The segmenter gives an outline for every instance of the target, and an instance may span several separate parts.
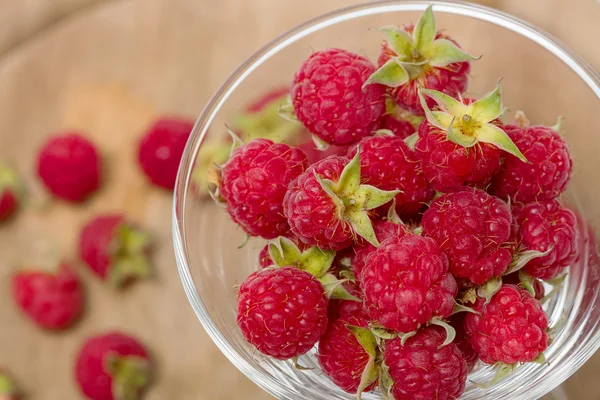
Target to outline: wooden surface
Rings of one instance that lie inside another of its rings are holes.
[[[211,94],[240,62],[273,36],[310,17],[357,1],[329,0],[308,0],[295,2],[262,0],[40,0],[34,1],[0,0],[0,157],[13,162],[24,175],[33,176],[33,157],[42,140],[55,131],[70,128],[84,129],[97,143],[110,165],[103,190],[84,206],[75,208],[58,203],[45,207],[44,195],[35,182],[29,182],[33,196],[29,210],[8,225],[0,227],[0,363],[9,366],[34,400],[67,400],[80,398],[72,382],[72,359],[84,336],[110,329],[120,329],[138,336],[151,348],[158,363],[158,380],[147,397],[152,400],[233,399],[265,399],[270,398],[237,371],[211,342],[193,314],[183,292],[175,266],[171,241],[170,215],[171,195],[148,186],[135,166],[134,149],[140,133],[155,116],[166,113],[196,117]],[[114,293],[83,269],[79,269],[88,287],[88,309],[83,321],[65,335],[40,332],[14,309],[9,296],[9,276],[18,263],[34,263],[59,253],[74,258],[77,233],[87,218],[100,211],[123,211],[149,228],[159,243],[153,258],[156,274],[151,281],[138,283],[123,293]],[[600,70],[600,53],[592,38],[600,36],[600,5],[592,0],[480,1],[528,20],[555,34]],[[599,399],[600,385],[589,379],[600,369],[600,357],[596,357],[568,382],[569,399]]]

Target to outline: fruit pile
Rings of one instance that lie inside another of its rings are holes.
[[[152,362],[146,348],[135,338],[121,332],[104,332],[90,337],[82,344],[74,366],[76,382],[83,394],[90,400],[141,399],[151,380]],[[68,330],[82,319],[86,307],[84,283],[77,272],[76,262],[68,259],[48,259],[40,265],[25,265],[13,274],[12,293],[14,302],[33,323],[45,330],[62,332]],[[80,261],[112,288],[119,289],[138,279],[147,277],[150,272],[150,254],[153,244],[147,231],[123,214],[102,214],[94,216],[80,231],[78,250]],[[104,182],[103,172],[103,157],[95,144],[78,131],[54,135],[42,145],[37,158],[38,178],[55,198],[77,206],[96,194]],[[157,120],[142,137],[138,149],[140,168],[151,183],[158,187],[173,191],[179,165],[185,145],[193,127],[190,121],[171,118]],[[14,169],[0,164],[0,223],[8,222],[20,209],[24,212],[33,211],[28,207],[25,186]],[[0,399],[12,400],[21,399],[13,378],[0,368]]]
[[[580,251],[576,216],[560,200],[572,172],[572,160],[558,125],[553,127],[531,125],[520,111],[514,123],[504,124],[500,119],[504,111],[500,85],[480,99],[465,95],[471,63],[479,58],[466,53],[455,40],[438,30],[430,6],[414,26],[380,28],[385,38],[376,66],[363,56],[336,47],[314,52],[299,68],[292,80],[288,105],[280,108],[281,115],[294,120],[313,136],[314,146],[307,143],[302,129],[287,129],[285,137],[275,140],[264,130],[261,137],[246,136],[245,144],[234,136],[231,157],[211,172],[212,194],[247,235],[269,240],[256,262],[261,267],[245,279],[238,291],[237,322],[246,340],[261,353],[279,360],[294,360],[317,346],[316,355],[323,372],[344,391],[361,394],[378,388],[382,395],[396,399],[456,399],[464,392],[467,376],[478,362],[495,367],[499,378],[522,363],[542,362],[551,338],[547,317],[542,307],[547,286],[558,282]]]

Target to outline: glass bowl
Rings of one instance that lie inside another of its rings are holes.
[[[438,24],[473,54],[483,54],[483,58],[472,64],[469,95],[481,95],[492,89],[499,78],[503,78],[504,104],[510,107],[507,116],[523,109],[534,124],[553,125],[559,115],[564,117],[563,131],[575,161],[575,169],[565,201],[589,222],[580,224],[582,254],[578,262],[570,267],[563,289],[545,305],[554,331],[554,339],[546,353],[548,363],[544,365],[531,364],[520,367],[511,375],[486,390],[471,382],[488,382],[494,373],[490,367],[480,366],[470,375],[463,399],[536,399],[549,392],[576,371],[600,347],[600,309],[596,305],[600,289],[600,272],[594,249],[591,227],[600,220],[597,204],[600,188],[596,175],[600,168],[600,137],[589,122],[589,116],[600,115],[600,95],[599,78],[587,64],[547,34],[513,17],[491,9],[466,3],[389,1],[351,7],[321,16],[295,28],[277,38],[257,52],[235,71],[213,97],[199,117],[184,154],[175,191],[173,214],[174,244],[179,270],[186,293],[197,316],[213,340],[234,365],[270,394],[280,399],[351,399],[355,397],[337,388],[320,372],[313,351],[299,359],[302,365],[316,369],[305,371],[295,369],[291,362],[275,361],[263,356],[246,343],[236,323],[236,287],[257,267],[257,256],[264,243],[255,238],[239,249],[245,235],[229,218],[226,212],[199,198],[193,189],[192,178],[199,153],[208,138],[223,134],[228,118],[266,89],[289,83],[298,66],[313,50],[339,46],[375,60],[383,37],[372,28],[415,22],[426,6],[433,3]],[[366,399],[380,398],[376,392],[362,396]]]

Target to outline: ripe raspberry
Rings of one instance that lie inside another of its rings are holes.
[[[102,164],[101,159],[93,143],[78,133],[70,132],[65,134],[50,138],[44,145],[38,155],[38,174],[45,185],[55,196],[71,202],[82,202],[98,189],[100,184]]]
[[[120,287],[135,279],[148,277],[149,273],[149,263],[147,257],[150,250],[150,242],[148,234],[127,220],[121,215],[102,215],[94,218],[85,225],[81,232],[79,246],[80,258],[100,277],[114,287]]]
[[[449,319],[449,324],[454,328],[456,335],[453,341],[461,352],[466,363],[468,372],[472,371],[479,358],[479,356],[472,346],[464,330],[464,319],[466,316],[466,311],[452,315]]]
[[[0,399],[5,400],[20,400],[21,398],[19,394],[19,391],[12,377],[4,370],[0,367]]]
[[[426,327],[418,331],[416,335],[410,338],[402,345],[400,337],[385,343],[384,358],[393,382],[392,391],[395,400],[451,400],[459,398],[464,391],[467,375],[467,365],[458,347],[453,342],[440,348],[446,337],[444,330],[438,327]]]
[[[328,315],[329,321],[333,321],[341,317],[362,315],[366,317],[364,310],[362,301],[364,297],[359,285],[356,282],[348,281],[343,283],[344,288],[352,295],[361,300],[361,301],[330,299],[328,306]]]
[[[386,114],[380,118],[380,129],[385,129],[389,130],[397,137],[401,139],[405,139],[416,132],[416,128],[412,124],[412,123],[404,119],[396,117],[394,115]]]
[[[233,220],[241,226],[245,232],[252,236],[260,236],[267,239],[273,239],[279,236],[288,236],[290,228],[286,219],[283,214],[283,201],[289,183],[307,168],[307,159],[302,151],[284,144],[278,144],[266,139],[254,139],[247,144],[235,150],[229,160],[223,167],[221,173],[220,193],[227,204],[227,209]]]
[[[75,365],[75,376],[81,392],[91,400],[112,400],[127,399],[136,400],[141,399],[145,390],[150,383],[150,372],[151,362],[147,350],[134,338],[121,333],[112,332],[88,338],[80,350]]]
[[[532,286],[534,293],[534,298],[538,300],[542,300],[545,295],[545,288],[543,284],[539,279],[533,278],[532,282]],[[503,284],[510,284],[518,286],[521,288],[525,288],[522,283],[518,272],[506,275],[502,277]]]
[[[172,118],[161,118],[154,123],[143,136],[139,144],[138,155],[138,161],[145,174],[154,185],[170,190],[174,188],[180,161],[186,144],[194,125],[194,121]]]
[[[529,261],[524,267],[524,271],[535,277],[545,280],[558,276],[562,271],[576,260],[579,252],[579,237],[577,223],[577,218],[572,211],[563,207],[557,200],[533,202],[526,205],[516,204],[513,209],[519,228],[517,238],[523,250],[533,250],[543,252],[550,251],[547,255]]]
[[[347,325],[368,328],[368,321],[360,314],[358,315],[348,315],[329,323],[326,331],[320,339],[318,350],[318,361],[324,373],[332,379],[333,383],[348,393],[356,393],[359,387],[361,381],[361,377],[369,361],[370,356],[359,342],[355,336],[347,327]],[[371,390],[376,386],[377,382],[375,382],[362,391],[367,392]]]
[[[465,188],[457,192],[444,194],[432,202],[428,210],[424,213],[422,221],[424,234],[433,238],[448,257],[450,265],[450,271],[455,277],[467,278],[476,284],[483,284],[490,278],[500,276],[508,269],[516,243],[514,235],[514,225],[511,211],[506,203],[478,189]]]
[[[492,183],[491,192],[500,198],[511,198],[516,201],[525,203],[537,200],[548,200],[556,198],[564,191],[570,179],[572,168],[572,161],[566,144],[559,134],[551,128],[542,126],[520,127],[508,124],[504,129],[528,160],[527,164],[512,155],[507,156],[499,172],[495,177]]]
[[[18,211],[23,193],[23,189],[20,180],[15,171],[9,168],[0,162],[0,223],[6,221]]]
[[[264,248],[260,251],[259,256],[259,266],[262,268],[266,268],[273,265],[273,261],[269,253],[269,244],[268,244],[264,246]]]
[[[433,239],[411,234],[401,237],[393,237],[384,241],[371,256],[362,273],[362,287],[365,297],[365,307],[370,316],[386,328],[403,332],[412,332],[435,317],[447,317],[452,313],[457,289],[456,281],[448,271],[448,261],[446,256],[441,252]]]
[[[465,318],[464,325],[465,331],[473,347],[478,353],[482,361],[488,364],[493,364],[499,362],[511,365],[520,362],[529,362],[535,360],[546,348],[548,344],[548,319],[540,303],[526,290],[513,285],[503,285],[499,291],[492,297],[489,303],[485,306],[485,299],[479,298],[473,308],[481,314],[468,313]]]
[[[433,197],[434,193],[421,169],[419,161],[414,152],[409,149],[401,138],[389,136],[376,136],[363,139],[359,145],[361,153],[361,177],[365,183],[384,190],[401,190],[396,196],[396,206],[398,213],[401,217],[411,217],[420,211],[425,203]],[[352,147],[348,155],[351,159],[356,153],[357,147]]]
[[[51,330],[63,330],[68,328],[80,319],[84,305],[84,298],[83,289],[79,278],[71,266],[63,261],[55,273],[38,270],[21,271],[13,276],[12,289],[14,301],[36,324],[43,328]]]
[[[371,134],[378,126],[378,118],[385,112],[384,87],[377,84],[367,85],[363,91],[363,86],[375,69],[370,61],[359,55],[340,49],[329,49],[313,53],[303,64],[293,78],[291,89],[291,96],[296,116],[309,131],[328,143],[338,145],[346,145],[358,142],[362,138]]]
[[[378,220],[373,223],[375,234],[380,242],[382,242],[390,238],[398,238],[410,234],[410,230],[403,224],[385,220]],[[369,257],[375,252],[376,248],[369,243],[364,242],[357,244],[354,248],[355,253],[351,260],[354,275],[359,283],[362,279],[362,274],[365,266],[367,265]]]
[[[294,267],[268,268],[253,273],[243,282],[239,290],[237,322],[246,340],[264,354],[281,360],[288,359],[305,354],[315,345],[327,327],[327,298],[321,284],[310,274]]]
[[[484,187],[488,184],[500,166],[500,150],[492,145],[485,143],[477,143],[474,147],[467,148],[449,141],[446,132],[432,125],[426,119],[419,127],[419,136],[415,148],[416,153],[421,162],[421,168],[433,188],[438,191],[446,192],[454,190],[464,185]]]

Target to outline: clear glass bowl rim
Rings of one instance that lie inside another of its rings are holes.
[[[369,15],[402,11],[421,11],[431,4],[436,11],[469,17],[488,22],[514,32],[538,44],[550,52],[575,72],[600,100],[600,77],[588,63],[551,35],[537,27],[508,14],[488,7],[465,2],[391,0],[365,3],[336,10],[311,19],[280,35],[257,51],[238,67],[212,97],[200,115],[191,134],[182,157],[174,192],[172,218],[172,227],[175,255],[179,273],[185,292],[194,312],[210,337],[227,358],[244,374],[267,392],[277,398],[294,399],[293,394],[282,389],[280,383],[263,374],[258,374],[252,365],[236,353],[214,323],[196,289],[190,268],[185,228],[185,206],[193,170],[195,157],[215,116],[240,83],[264,62],[283,48],[314,32],[335,24]],[[577,364],[557,375],[549,387],[538,387],[528,392],[534,398],[539,398],[564,381],[588,360],[600,346],[600,332],[595,332],[593,339],[586,341],[587,348],[580,349],[582,356],[578,357]]]

